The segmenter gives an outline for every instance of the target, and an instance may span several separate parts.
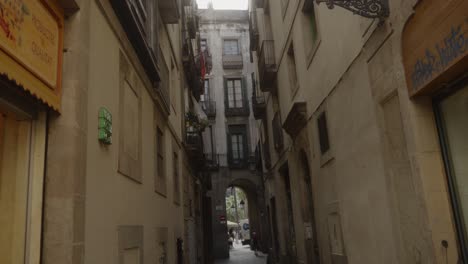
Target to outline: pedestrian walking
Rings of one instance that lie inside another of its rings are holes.
[[[257,234],[254,230],[252,233],[251,246],[252,250],[254,250],[255,254],[255,256],[258,256],[258,241]]]

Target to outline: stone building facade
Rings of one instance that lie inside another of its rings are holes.
[[[356,15],[338,5],[331,9],[320,1],[298,0],[255,0],[250,3],[250,46],[258,67],[256,73],[259,84],[252,102],[258,124],[264,169],[265,193],[272,234],[271,244],[276,263],[467,263],[466,202],[464,187],[466,171],[466,137],[461,136],[466,130],[466,122],[459,118],[467,115],[466,99],[468,59],[467,38],[467,2],[462,0],[433,0],[377,1],[389,4],[389,14],[381,19],[371,19]]]
[[[226,223],[227,211],[233,208],[226,208],[226,192],[229,187],[238,187],[244,190],[247,196],[250,231],[254,231],[261,237],[266,237],[268,229],[263,223],[264,218],[263,185],[257,169],[258,154],[257,149],[258,138],[255,119],[249,102],[253,89],[252,74],[254,70],[254,64],[250,61],[249,48],[249,33],[248,10],[216,10],[210,8],[199,10],[201,46],[207,53],[212,65],[211,69],[205,77],[205,89],[200,102],[210,124],[203,133],[206,169],[206,173],[211,179],[212,188],[208,193],[211,205],[211,220],[213,244],[211,255],[215,258],[229,258],[229,248],[227,238],[228,229]]]
[[[196,58],[199,54],[196,1],[156,1],[60,0],[56,1],[20,0],[0,2],[2,27],[0,39],[0,125],[0,181],[1,235],[0,263],[122,263],[199,263],[204,261],[202,205],[206,181],[200,176],[196,157],[204,154],[193,150],[201,147],[200,141],[187,140],[186,112],[195,112],[202,89],[201,62]]]

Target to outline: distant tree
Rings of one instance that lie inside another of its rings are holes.
[[[248,217],[248,204],[246,193],[241,189],[236,187],[234,188],[237,198],[237,205],[239,220],[247,219]],[[231,192],[231,188],[228,188],[226,192],[226,196],[225,200],[226,204],[226,208],[227,220],[232,222],[236,222],[237,219],[236,214],[235,205],[234,192]],[[242,206],[240,201],[244,201],[244,205]]]

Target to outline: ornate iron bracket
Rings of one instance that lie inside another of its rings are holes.
[[[351,11],[355,14],[368,18],[376,18],[383,19],[389,17],[389,7],[388,0],[316,0],[317,4],[319,4],[323,2],[326,3],[329,9],[333,9],[335,5],[336,5]]]

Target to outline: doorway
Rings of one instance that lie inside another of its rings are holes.
[[[467,231],[468,223],[468,190],[465,186],[468,186],[468,121],[468,76],[465,79],[452,86],[448,92],[436,98],[434,105],[439,132],[439,136],[443,155],[451,199],[454,217],[456,224],[460,248],[460,252],[465,262],[468,261],[468,235]]]
[[[297,252],[296,245],[296,237],[294,221],[293,205],[292,198],[291,185],[289,173],[289,167],[287,163],[281,167],[279,171],[283,181],[285,200],[286,216],[287,220],[286,233],[286,239],[285,243],[287,256],[289,263],[296,263]]]
[[[5,107],[0,107],[0,235],[0,263],[21,264],[27,262],[28,232],[29,207],[30,203],[30,169],[32,122],[30,118],[20,115]]]
[[[239,248],[251,244],[251,236],[250,227],[249,216],[248,212],[249,208],[247,196],[243,189],[237,187],[231,186],[226,191],[225,203],[226,202],[227,223],[229,236],[229,245],[231,249]]]
[[[318,235],[317,231],[314,204],[312,184],[307,156],[304,151],[301,151],[300,156],[300,160],[302,173],[303,189],[303,201],[304,203],[303,220],[305,224],[306,236],[305,244],[306,246],[307,263],[312,264],[320,264],[320,250],[318,240]]]

